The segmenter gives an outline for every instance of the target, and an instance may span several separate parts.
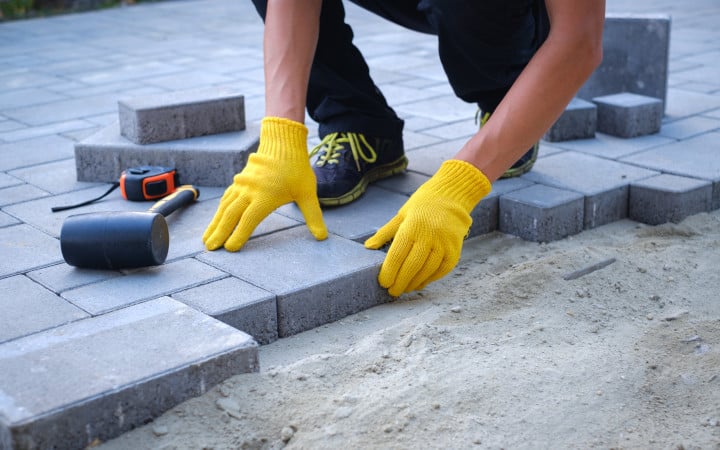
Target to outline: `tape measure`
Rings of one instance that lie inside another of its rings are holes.
[[[135,201],[141,201],[158,199],[166,196],[174,192],[179,184],[177,171],[173,168],[158,166],[139,166],[126,169],[121,173],[120,180],[120,186],[122,195],[126,200]]]

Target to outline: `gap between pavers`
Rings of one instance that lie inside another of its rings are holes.
[[[231,376],[258,370],[257,345],[250,336],[166,296],[102,316],[82,320],[0,345],[0,434],[1,448],[38,448],[71,449],[84,448],[97,440],[104,441],[146,423],[182,401],[202,394],[216,384]]]

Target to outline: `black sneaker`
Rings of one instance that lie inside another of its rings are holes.
[[[387,138],[367,137],[361,133],[337,132],[326,135],[319,144],[311,150],[310,157],[318,155],[313,167],[317,180],[317,192],[320,204],[324,206],[337,206],[349,203],[360,197],[366,190],[369,183],[403,172],[409,163],[404,154],[402,138]]]
[[[536,142],[525,154],[500,176],[501,179],[511,178],[520,176],[530,171],[532,168],[537,158],[539,151],[539,142]],[[480,120],[480,128],[484,125],[490,117],[490,113],[485,113]],[[476,116],[476,123],[480,112],[478,109],[478,113]]]

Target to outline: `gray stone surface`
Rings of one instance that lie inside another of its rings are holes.
[[[662,103],[659,99],[625,92],[603,96],[596,97],[592,100],[597,106],[597,130],[617,137],[629,138],[657,133],[660,129],[662,122]]]
[[[106,315],[79,321],[20,339],[0,344],[0,375],[0,436],[8,437],[10,448],[26,449],[35,448],[75,449],[84,448],[96,439],[104,441],[147,422],[178,403],[201,394],[229,376],[258,370],[257,344],[247,335],[169,298],[161,298]]]
[[[207,186],[225,187],[231,183],[233,176],[244,168],[248,156],[257,149],[259,134],[259,124],[249,123],[244,131],[232,132],[209,136],[201,136],[187,139],[144,145],[135,144],[119,135],[119,124],[115,123],[75,145],[75,154],[77,177],[79,181],[113,182],[119,178],[121,172],[127,168],[142,165],[172,166],[177,169],[183,183]]]
[[[629,208],[629,215],[631,219],[647,224],[654,225],[670,222],[679,222],[691,215],[710,210],[712,202],[712,183],[708,181],[665,174],[634,182],[630,185]]]
[[[584,208],[582,195],[571,191],[540,185],[534,185],[529,187],[508,193],[500,197],[499,208],[500,217],[499,224],[500,231],[518,236],[525,240],[537,242],[548,242],[560,239],[580,232],[583,228],[583,214]]]
[[[88,314],[64,300],[52,292],[23,276],[19,275],[0,279],[0,310],[4,313],[0,314],[0,343],[9,340],[18,338],[28,334],[59,326],[88,316]]]
[[[468,238],[483,235],[497,230],[499,225],[499,198],[503,195],[530,186],[534,183],[524,178],[511,178],[498,180],[493,184],[491,192],[484,198],[480,202],[471,212],[472,223],[468,233]]]
[[[565,141],[570,140],[591,138],[595,136],[597,125],[597,108],[593,103],[575,97],[567,106],[562,114],[545,134],[544,139],[551,142]]]
[[[627,217],[628,186],[631,182],[656,175],[655,171],[592,156],[571,152],[551,156],[537,160],[534,169],[523,177],[528,180],[546,185],[578,192],[584,196],[584,229],[594,228]]]
[[[53,238],[26,224],[17,224],[0,229],[0,255],[9,255],[0,259],[0,277],[21,273],[62,261],[59,240]]]
[[[84,269],[71,266],[63,262],[58,264],[25,273],[29,278],[44,286],[54,292],[61,293],[67,290],[117,277],[122,276],[122,273],[118,271],[106,270]]]
[[[283,337],[316,327],[389,300],[388,292],[378,286],[377,277],[385,253],[365,249],[361,244],[332,235],[324,241],[316,241],[305,227],[297,227],[249,241],[241,251],[232,253],[221,250],[198,255],[199,259],[277,295],[279,337]]]
[[[267,344],[278,339],[276,295],[233,277],[227,278],[175,293],[172,297],[235,328],[250,334],[259,344]]]
[[[223,88],[206,88],[164,93],[118,100],[120,130],[122,135],[136,144],[148,144],[241,130],[245,130],[244,97],[240,94]]]
[[[607,13],[605,21],[603,39],[603,61],[590,78],[579,91],[578,97],[589,100],[595,97],[622,92],[631,92],[661,99],[664,105],[667,93],[671,21],[670,15],[664,14],[641,14]]]

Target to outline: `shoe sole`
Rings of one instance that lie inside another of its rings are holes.
[[[366,173],[361,179],[356,186],[347,193],[339,197],[327,198],[319,198],[320,205],[325,206],[341,206],[352,202],[364,194],[369,184],[381,179],[389,177],[404,172],[408,165],[408,160],[406,156],[402,157],[390,163],[376,167]]]
[[[535,143],[533,150],[533,153],[530,159],[524,164],[520,166],[515,168],[511,168],[506,171],[501,175],[500,179],[504,179],[518,177],[530,171],[534,165],[537,159],[539,151],[539,144]]]

